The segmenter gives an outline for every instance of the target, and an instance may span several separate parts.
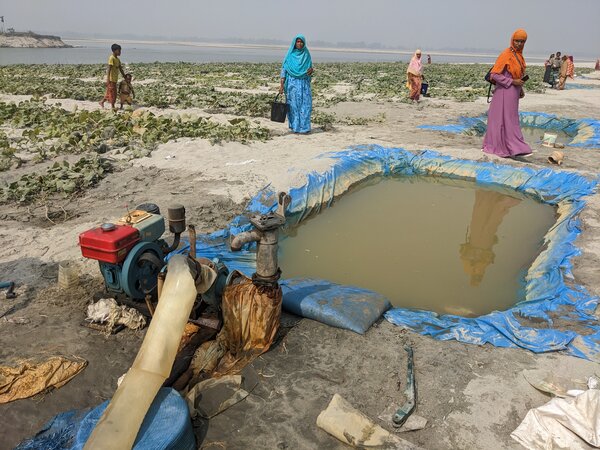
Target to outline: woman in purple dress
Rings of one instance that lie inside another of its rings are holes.
[[[491,79],[495,87],[488,113],[487,129],[483,144],[483,151],[492,154],[502,157],[509,157],[522,156],[531,154],[531,149],[524,139],[520,128],[518,108],[520,98],[524,97],[523,85],[526,80],[525,75],[526,64],[522,54],[527,37],[525,30],[519,29],[513,33],[510,46],[501,53],[491,71]]]

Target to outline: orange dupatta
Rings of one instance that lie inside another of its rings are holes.
[[[527,33],[522,29],[518,29],[512,35],[509,48],[505,49],[498,57],[491,71],[491,73],[501,74],[505,68],[507,69],[514,79],[521,79],[525,73],[526,64],[522,52],[513,48],[513,40],[518,39],[527,40]]]

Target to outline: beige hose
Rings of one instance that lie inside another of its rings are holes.
[[[119,450],[132,448],[143,420],[159,389],[170,374],[185,325],[188,319],[197,294],[194,280],[187,265],[185,256],[176,255],[169,262],[167,275],[159,302],[142,345],[135,360],[92,433],[84,448],[86,450]]]

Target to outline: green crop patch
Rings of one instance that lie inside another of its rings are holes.
[[[268,116],[270,99],[276,93],[279,80],[280,65],[272,63],[135,63],[125,68],[133,74],[136,102],[139,106],[170,107],[199,107],[244,116]],[[407,97],[406,80],[407,63],[315,63],[315,75],[312,81],[314,106],[328,106],[341,101],[359,101],[369,97],[383,101],[402,101]],[[101,64],[89,65],[14,65],[0,67],[0,92],[8,94],[33,95],[80,100],[99,101],[104,93],[105,66]],[[487,84],[483,79],[490,66],[483,64],[432,64],[423,66],[431,97],[468,101],[487,94]],[[543,67],[531,66],[527,69],[530,76],[526,89],[533,92],[543,92]],[[336,85],[345,84],[349,87],[342,94],[336,90]],[[583,74],[589,70],[577,69]]]
[[[11,134],[0,130],[0,171],[18,167],[23,163],[22,157],[32,163],[50,160],[62,155],[86,155],[74,164],[66,162],[56,164],[42,174],[25,174],[18,180],[2,187],[1,201],[30,202],[40,196],[59,193],[68,194],[81,191],[92,186],[109,172],[111,164],[98,156],[114,150],[125,159],[130,159],[147,156],[160,144],[180,138],[200,138],[209,140],[213,144],[231,141],[246,143],[258,140],[263,141],[270,138],[269,130],[240,117],[222,124],[205,117],[193,117],[189,115],[156,115],[148,111],[116,113],[99,110],[82,110],[66,111],[59,105],[49,105],[38,99],[17,103],[0,103],[0,122],[4,129],[11,129]]]
[[[112,170],[112,165],[107,159],[96,156],[84,157],[72,164],[66,161],[57,162],[43,173],[36,172],[24,175],[19,179],[2,188],[0,195],[0,203],[15,201],[21,203],[28,203],[57,194],[62,194],[66,196],[78,193],[96,184]]]

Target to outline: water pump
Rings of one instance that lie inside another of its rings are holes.
[[[170,232],[174,234],[173,243],[169,245],[162,237],[165,230],[164,218],[155,204],[150,203],[140,205],[125,216],[113,222],[106,223],[80,234],[79,242],[83,256],[98,261],[105,282],[106,290],[111,293],[123,293],[135,300],[143,300],[147,294],[153,294],[157,286],[158,275],[165,264],[164,257],[179,246],[181,234],[186,230],[185,209],[182,205],[174,205],[168,208],[167,218]]]

